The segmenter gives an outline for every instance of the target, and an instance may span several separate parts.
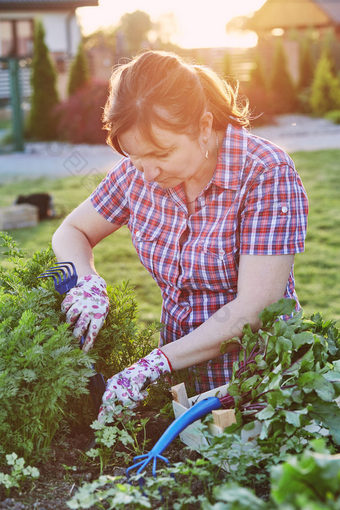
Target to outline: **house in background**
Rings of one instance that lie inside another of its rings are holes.
[[[271,62],[270,55],[273,50],[273,39],[277,36],[282,36],[286,52],[289,57],[289,65],[292,76],[297,80],[298,70],[299,40],[307,33],[311,34],[316,41],[321,39],[326,33],[332,30],[335,35],[336,40],[340,42],[340,0],[268,0],[250,17],[241,17],[235,18],[228,23],[227,27],[255,31],[259,38],[259,47],[261,51],[265,56],[264,61]],[[294,33],[294,37],[290,36]]]
[[[30,60],[33,55],[33,37],[34,21],[38,19],[42,22],[46,33],[45,40],[58,71],[58,86],[61,96],[65,95],[68,65],[77,52],[77,48],[81,38],[81,32],[76,16],[76,8],[86,6],[98,6],[98,0],[0,0],[0,58],[15,57]],[[1,68],[0,71],[0,99],[9,94],[4,72],[1,80]],[[23,93],[25,97],[29,92],[29,72],[23,74]],[[25,68],[24,61],[21,68]]]

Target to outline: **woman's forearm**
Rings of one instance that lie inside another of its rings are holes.
[[[58,261],[59,262],[66,261],[70,261],[74,263],[79,278],[80,277],[90,274],[98,274],[95,269],[92,247],[85,234],[70,224],[63,223],[57,230],[53,236],[52,241],[52,247]]]
[[[243,326],[249,322],[254,331],[260,327],[260,322],[258,316],[259,310],[257,310],[251,302],[247,303],[237,298],[235,300],[225,305],[197,328],[193,331],[176,341],[163,346],[161,349],[169,359],[174,370],[182,369],[215,358],[221,354],[220,349],[222,342],[237,336],[241,336]],[[233,347],[231,346],[230,350],[237,350],[237,344]]]

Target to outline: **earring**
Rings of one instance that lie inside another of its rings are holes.
[[[209,153],[208,148],[205,153],[205,158],[208,159],[209,155]]]

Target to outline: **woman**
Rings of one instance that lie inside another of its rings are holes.
[[[124,157],[87,199],[66,218],[53,237],[53,247],[58,260],[73,260],[80,278],[77,286],[69,292],[62,305],[69,323],[76,324],[74,334],[79,337],[90,324],[84,348],[89,350],[109,310],[105,282],[96,272],[91,249],[101,240],[127,223],[140,260],[160,286],[163,302],[161,322],[165,325],[161,335],[159,348],[108,381],[100,416],[118,400],[127,406],[144,399],[146,386],[164,373],[195,366],[197,391],[204,391],[228,382],[237,353],[234,347],[226,356],[219,355],[222,341],[240,335],[244,324],[249,323],[254,331],[260,327],[258,315],[263,308],[283,297],[295,299],[297,310],[299,305],[294,286],[293,268],[294,254],[304,250],[308,207],[306,193],[290,157],[278,147],[247,132],[248,108],[238,106],[237,93],[209,70],[197,65],[189,65],[173,54],[149,51],[113,71],[109,98],[105,107],[104,118],[109,144]]]

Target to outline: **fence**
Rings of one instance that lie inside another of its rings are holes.
[[[23,123],[23,103],[29,99],[31,94],[30,79],[30,70],[31,59],[5,58],[0,58],[0,109],[1,113],[0,118],[0,129],[1,137],[0,152],[11,148],[18,151],[24,150]]]

